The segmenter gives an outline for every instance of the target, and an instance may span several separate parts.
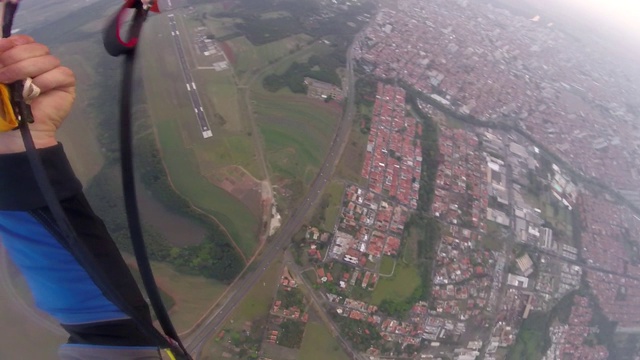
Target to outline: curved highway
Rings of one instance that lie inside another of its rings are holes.
[[[351,49],[349,49],[347,56],[347,71],[348,83],[346,108],[336,129],[336,133],[333,139],[318,175],[311,185],[305,198],[292,213],[292,215],[276,235],[271,238],[262,255],[256,262],[256,270],[245,275],[244,279],[240,279],[233,285],[230,293],[216,311],[198,325],[184,341],[185,345],[194,358],[198,359],[203,346],[216,332],[246,295],[249,290],[255,285],[262,276],[262,272],[269,266],[286,247],[293,236],[303,224],[305,217],[318,201],[334,171],[338,163],[349,135],[355,110],[354,102],[355,94],[355,83],[354,79]]]

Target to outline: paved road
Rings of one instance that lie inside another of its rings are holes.
[[[195,83],[188,68],[183,47],[181,42],[174,14],[169,14],[168,16],[170,23],[172,36],[174,41],[185,82],[193,108],[204,138],[208,138],[212,136],[212,132],[203,109],[201,100],[197,91]]]
[[[230,289],[230,294],[212,315],[201,323],[184,341],[185,345],[194,358],[198,359],[203,346],[210,337],[222,326],[229,315],[261,277],[263,272],[286,247],[294,235],[302,225],[306,216],[318,201],[340,158],[350,131],[355,110],[354,104],[355,88],[351,50],[349,50],[347,68],[348,79],[347,106],[340,121],[326,157],[318,175],[312,184],[306,197],[293,212],[289,220],[285,223],[277,234],[271,239],[264,252],[256,264],[256,270],[248,274],[233,285],[234,289]]]

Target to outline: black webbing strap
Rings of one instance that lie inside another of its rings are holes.
[[[131,103],[134,69],[135,51],[125,54],[120,100],[120,144],[121,172],[126,214],[134,253],[141,277],[151,305],[165,334],[175,341],[180,349],[186,354],[188,354],[178,335],[163,302],[152,272],[144,240],[138,209],[134,173],[132,138]]]
[[[186,349],[180,339],[163,302],[152,272],[144,239],[138,209],[134,174],[132,128],[132,118],[131,114],[135,58],[136,48],[143,24],[152,5],[152,1],[127,0],[106,28],[103,37],[105,48],[110,55],[117,57],[124,54],[124,62],[120,93],[120,105],[119,109],[120,121],[120,148],[121,172],[126,213],[134,253],[144,287],[147,293],[150,303],[165,334],[173,340],[186,358],[191,359]],[[134,13],[129,29],[127,38],[122,37],[121,32],[125,14],[129,9],[133,9]]]

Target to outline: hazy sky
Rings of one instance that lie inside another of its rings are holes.
[[[540,0],[546,4],[546,6],[552,7],[564,3],[578,11],[591,20],[613,30],[623,31],[627,37],[640,41],[640,0]]]

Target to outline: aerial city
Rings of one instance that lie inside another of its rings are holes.
[[[163,301],[192,359],[335,360],[421,359],[462,360],[640,360],[640,50],[640,36],[607,10],[598,15],[594,2],[513,0],[161,0],[159,14],[149,15],[139,42],[132,112],[138,201],[147,250]],[[60,138],[91,205],[102,219],[130,268],[136,274],[119,183],[120,158],[116,119],[120,62],[105,55],[99,41],[105,17],[118,7],[114,2],[56,0],[54,6],[31,4],[43,18],[17,17],[15,27],[48,46],[76,75],[78,96]],[[3,253],[0,274],[3,335],[0,345],[2,359],[56,359],[56,349],[67,337],[56,321],[35,309],[25,281]],[[612,0],[597,6],[635,13],[640,6]]]

